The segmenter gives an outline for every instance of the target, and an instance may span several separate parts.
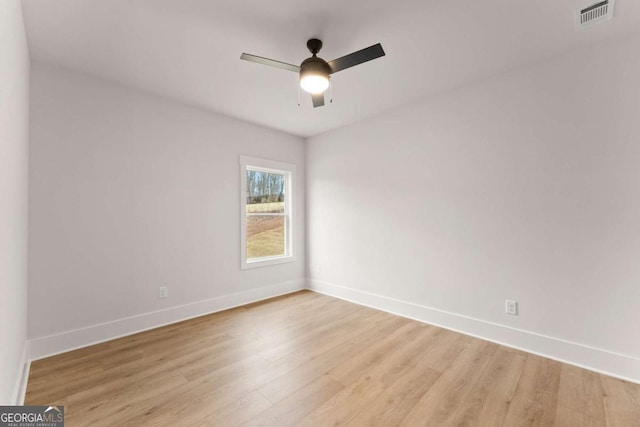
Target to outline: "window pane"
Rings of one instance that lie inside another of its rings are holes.
[[[252,258],[278,256],[285,255],[285,217],[280,215],[264,215],[255,214],[247,216],[247,258]]]
[[[247,169],[246,224],[247,259],[278,256],[286,255],[285,238],[286,234],[285,227],[286,223],[284,215],[286,211],[285,202],[285,189],[286,176],[282,174],[251,170]]]
[[[260,204],[260,207],[256,206],[251,207],[252,212],[275,212],[284,213],[285,177],[283,174],[271,173],[251,170],[247,170],[247,212],[250,212],[248,208],[252,205]]]

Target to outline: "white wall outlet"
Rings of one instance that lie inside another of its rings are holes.
[[[168,296],[168,287],[164,286],[158,288],[158,297],[162,299],[163,298],[167,298]]]
[[[518,305],[517,301],[509,300],[505,300],[505,313],[507,314],[514,315],[518,315]]]

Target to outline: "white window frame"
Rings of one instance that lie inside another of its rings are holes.
[[[242,155],[240,158],[240,205],[241,225],[240,229],[241,241],[241,269],[248,269],[291,262],[296,260],[293,242],[294,228],[294,189],[296,166],[292,164],[265,159]],[[247,169],[280,174],[285,175],[285,254],[278,256],[249,259],[247,258],[246,223],[246,207]]]

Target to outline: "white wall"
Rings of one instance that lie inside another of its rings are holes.
[[[154,97],[36,62],[32,66],[30,209],[30,243],[29,332],[32,354],[36,357],[202,313],[303,287],[305,274],[304,237],[304,143],[302,139]],[[298,249],[296,262],[240,271],[240,173],[239,158],[241,154],[293,163],[297,165],[295,245]],[[157,299],[159,285],[169,287],[168,299]]]
[[[1,297],[0,322],[0,405],[16,404],[19,397],[19,389],[26,356],[25,350],[27,321],[27,210],[29,81],[29,57],[20,2],[16,0],[3,0],[0,4],[0,293]]]
[[[307,149],[308,253],[313,288],[610,373],[640,381],[640,143],[640,37],[573,52],[540,65],[491,79],[309,140]],[[504,299],[519,300],[520,316],[504,315]]]

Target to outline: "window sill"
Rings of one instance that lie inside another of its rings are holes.
[[[267,257],[263,258],[259,258],[252,260],[247,260],[242,262],[241,269],[243,270],[257,268],[286,263],[295,262],[296,260],[295,256],[289,255],[290,256]]]

